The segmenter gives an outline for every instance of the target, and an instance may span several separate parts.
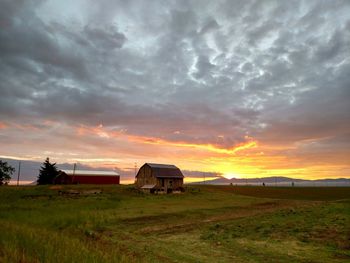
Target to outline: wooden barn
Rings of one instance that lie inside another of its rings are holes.
[[[136,176],[136,186],[146,192],[152,192],[150,193],[161,192],[170,193],[174,191],[183,191],[183,179],[184,177],[182,173],[179,168],[173,165],[161,164],[149,163],[145,163],[139,170]]]
[[[96,171],[76,170],[61,170],[59,176],[55,179],[55,183],[58,184],[120,184],[120,175],[117,173],[113,171]]]

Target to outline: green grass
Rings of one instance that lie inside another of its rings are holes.
[[[206,185],[189,187],[186,193],[177,195],[149,195],[140,193],[130,186],[66,186],[62,189],[55,187],[0,187],[0,262],[350,262],[350,188],[290,188],[211,186]],[[62,195],[58,192],[70,189],[81,191],[81,195]],[[102,189],[102,194],[83,194],[90,189]]]
[[[233,192],[237,194],[257,197],[270,198],[284,199],[307,200],[316,200],[325,201],[329,200],[350,199],[350,187],[265,187],[243,186],[221,186],[205,185],[205,189],[209,190],[214,189],[214,191],[218,190],[229,192]]]

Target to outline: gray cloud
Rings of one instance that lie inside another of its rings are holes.
[[[124,35],[125,34],[118,33],[116,29],[112,26],[109,28],[100,28],[89,25],[84,28],[84,33],[86,34],[86,38],[93,43],[94,47],[99,49],[100,48],[106,50],[112,50],[116,48],[121,48],[123,45],[126,39]]]
[[[349,124],[350,50],[350,6],[348,1],[323,2],[315,1],[302,2],[256,1],[222,1],[217,3],[189,1],[170,2],[156,1],[148,4],[136,1],[105,1],[89,5],[82,0],[74,4],[52,1],[2,1],[0,11],[1,30],[0,35],[0,119],[11,123],[35,120],[55,119],[68,124],[103,125],[111,128],[120,127],[135,135],[153,136],[169,140],[196,143],[210,143],[225,147],[245,141],[245,135],[251,135],[262,141],[296,143],[303,140],[324,137],[340,138],[349,132]],[[52,4],[77,15],[69,17],[47,12]],[[216,139],[224,134],[225,140]]]

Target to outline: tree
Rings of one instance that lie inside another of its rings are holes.
[[[0,186],[4,184],[7,185],[11,178],[11,175],[14,173],[15,169],[6,162],[3,162],[1,159],[0,162]]]
[[[58,176],[59,172],[57,169],[56,164],[57,163],[50,163],[49,158],[46,158],[46,159],[41,167],[37,181],[37,184],[40,185],[48,184],[52,184],[54,183],[54,179]]]

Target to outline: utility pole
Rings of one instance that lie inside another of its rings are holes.
[[[134,168],[135,172],[134,170],[135,176],[136,178],[137,172],[137,163],[135,161],[134,166]]]
[[[205,173],[203,173],[203,180],[204,178],[203,184],[207,184],[206,183]]]
[[[21,161],[19,161],[18,170],[17,182],[17,186],[19,186],[20,173],[21,167]]]
[[[73,170],[72,183],[74,183],[74,179],[76,168],[76,163],[74,163]]]

